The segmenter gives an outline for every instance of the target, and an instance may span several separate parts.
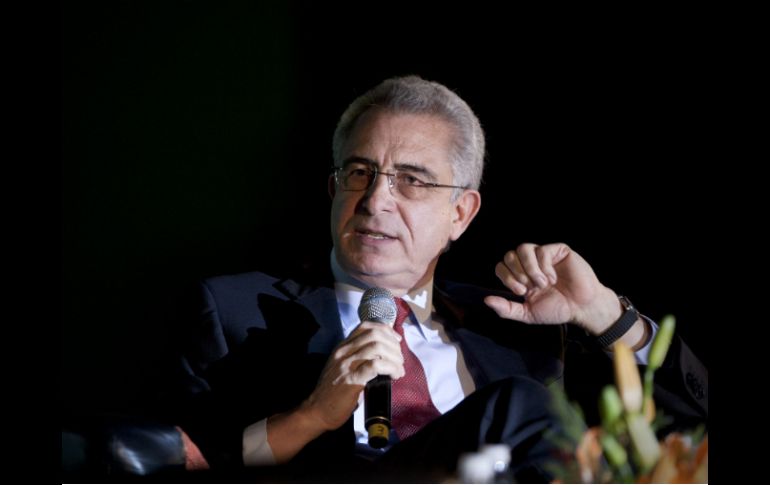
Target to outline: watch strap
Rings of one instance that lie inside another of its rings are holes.
[[[627,298],[620,296],[619,299],[624,308],[624,311],[620,318],[614,323],[603,333],[597,337],[597,341],[602,347],[606,348],[610,347],[613,343],[624,335],[633,325],[639,317],[639,313]]]

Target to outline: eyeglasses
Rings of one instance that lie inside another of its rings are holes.
[[[362,191],[367,190],[374,185],[378,174],[387,176],[391,193],[394,187],[397,193],[410,200],[420,200],[428,196],[434,189],[443,188],[468,189],[466,187],[433,183],[423,181],[412,172],[408,170],[397,170],[393,173],[380,172],[376,165],[353,162],[341,167],[332,167],[335,179],[335,183],[345,191]]]

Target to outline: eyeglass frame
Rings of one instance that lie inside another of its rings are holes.
[[[341,190],[358,192],[370,190],[375,184],[379,174],[388,176],[388,184],[389,190],[398,185],[397,179],[398,173],[391,173],[380,171],[378,165],[371,163],[357,162],[367,166],[366,170],[372,174],[367,186],[361,189],[343,189]],[[422,185],[415,185],[410,187],[427,189],[430,188],[451,188],[465,190],[470,188],[466,186],[459,186],[429,182],[426,182],[419,178],[415,177]],[[339,173],[347,167],[343,166],[333,166],[329,169],[334,173],[335,184],[340,185]],[[404,195],[401,191],[397,189],[398,194]]]

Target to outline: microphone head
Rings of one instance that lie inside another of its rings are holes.
[[[363,295],[358,310],[358,314],[361,321],[365,320],[393,325],[395,322],[397,314],[397,309],[396,304],[390,291],[386,289],[377,287],[373,287],[366,290]]]

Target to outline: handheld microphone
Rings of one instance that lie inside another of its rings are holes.
[[[389,441],[391,425],[391,377],[384,375],[378,375],[367,383],[364,393],[365,407],[365,423],[368,433],[368,443],[373,448],[383,448]],[[391,325],[395,323],[397,312],[397,308],[391,292],[387,289],[374,287],[365,291],[358,309],[358,314],[361,321],[371,321]]]

